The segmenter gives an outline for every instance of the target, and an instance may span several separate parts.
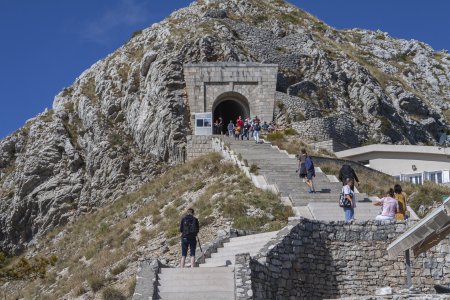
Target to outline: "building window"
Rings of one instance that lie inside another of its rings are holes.
[[[437,183],[441,184],[442,182],[443,184],[442,176],[442,172],[440,172],[436,174],[437,176]]]

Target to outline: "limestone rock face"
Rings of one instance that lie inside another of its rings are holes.
[[[450,108],[450,56],[444,52],[437,52],[423,42],[394,39],[386,33],[361,30],[335,30],[305,12],[280,0],[202,0],[173,13],[167,19],[137,33],[123,46],[82,73],[71,86],[66,88],[55,97],[52,109],[27,122],[24,127],[0,142],[0,249],[16,254],[47,231],[93,209],[109,203],[121,195],[131,191],[163,170],[166,165],[180,160],[190,129],[190,113],[183,75],[183,64],[216,61],[252,61],[279,64],[277,99],[282,112],[303,135],[318,139],[345,136],[349,145],[355,146],[368,142],[401,143],[429,143],[434,141],[438,130],[449,125],[443,113]]]

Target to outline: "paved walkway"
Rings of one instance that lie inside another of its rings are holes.
[[[339,195],[343,185],[333,176],[328,176],[321,171],[321,169],[316,167],[316,176],[314,179],[314,183],[317,193],[314,194],[308,193],[308,186],[301,180],[296,172],[297,166],[297,160],[282,152],[270,144],[257,144],[253,141],[238,141],[225,137],[224,142],[229,145],[232,150],[242,156],[242,160],[247,160],[249,166],[255,164],[258,168],[258,173],[264,176],[266,180],[269,184],[276,184],[281,196],[289,197],[298,215],[307,218],[326,221],[333,221],[344,220],[344,214],[342,209],[338,205]],[[372,198],[370,198],[364,193],[356,193],[357,205],[355,211],[355,218],[358,220],[367,220],[374,219],[376,215],[380,213],[380,208],[372,205]]]
[[[183,269],[177,268],[162,268],[158,278],[158,285],[157,287],[158,299],[169,300],[183,300],[187,299],[198,300],[230,300],[235,299],[235,277],[234,275],[235,255],[241,253],[248,253],[255,256],[263,246],[276,236],[277,232],[264,233],[232,238],[221,248],[219,248],[217,253],[213,253],[210,258],[207,258],[204,264],[200,264],[199,268],[187,268]]]

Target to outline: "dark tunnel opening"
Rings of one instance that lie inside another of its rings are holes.
[[[244,105],[237,101],[233,100],[225,100],[216,106],[213,113],[213,118],[214,122],[221,117],[223,122],[222,133],[225,133],[227,126],[231,120],[235,125],[239,115],[244,119],[249,116],[248,111]]]

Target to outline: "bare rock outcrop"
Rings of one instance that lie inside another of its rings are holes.
[[[357,29],[338,31],[297,8],[280,0],[196,1],[188,7],[172,13],[167,19],[135,34],[124,46],[91,67],[55,97],[53,109],[27,122],[23,128],[0,142],[0,250],[17,253],[45,232],[79,215],[111,202],[119,196],[135,189],[181,157],[190,128],[190,114],[183,75],[183,64],[194,62],[225,61],[249,61],[277,63],[280,67],[278,77],[278,100],[289,108],[287,112],[298,117],[292,120],[297,128],[304,128],[304,135],[313,134],[316,121],[326,136],[328,128],[349,133],[353,146],[369,142],[398,143],[432,143],[436,138],[437,131],[449,124],[443,113],[450,108],[450,56],[444,52],[437,52],[423,42],[394,39],[385,33]]]

